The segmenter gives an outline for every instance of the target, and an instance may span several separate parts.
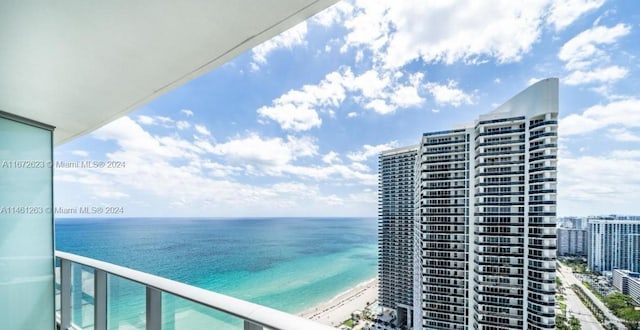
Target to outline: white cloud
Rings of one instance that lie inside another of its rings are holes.
[[[604,4],[605,0],[565,0],[563,1],[554,1],[551,6],[549,15],[547,18],[547,22],[555,27],[556,32],[564,29],[581,16],[599,8]]]
[[[166,128],[176,128],[180,130],[185,129],[190,127],[189,123],[185,121],[177,121],[169,117],[165,116],[156,116],[138,115],[136,118],[136,122],[146,126],[160,126]]]
[[[519,61],[523,54],[527,53],[539,38],[544,21],[544,17],[548,14],[550,1],[513,1],[509,0],[495,1],[490,5],[476,1],[419,1],[401,0],[390,2],[386,1],[360,0],[355,2],[356,7],[344,24],[348,30],[343,51],[349,48],[367,49],[374,54],[379,62],[390,68],[399,67],[419,58],[427,62],[441,62],[449,64],[459,61],[470,63],[479,63],[488,58],[492,58],[501,63]]]
[[[371,186],[375,186],[377,183],[377,174],[368,172],[361,172],[341,164],[332,164],[328,166],[305,166],[291,165],[285,166],[279,169],[281,173],[287,173],[324,182],[331,180],[341,182],[345,180],[358,184]]]
[[[196,124],[194,127],[197,132],[202,135],[207,136],[211,136],[211,132],[206,128],[206,126],[200,124]]]
[[[495,0],[490,4],[471,0],[457,1],[422,1],[400,0],[391,2],[382,0],[355,0],[352,6],[345,2],[318,15],[315,21],[325,27],[334,24],[346,27],[347,31],[341,51],[343,53],[350,49],[356,49],[356,62],[362,58],[362,50],[372,53],[376,64],[382,64],[387,68],[399,68],[419,58],[427,62],[440,62],[449,64],[460,61],[470,64],[480,64],[492,59],[500,63],[517,62],[526,54],[539,39],[544,26],[552,25],[559,32],[584,15],[602,6],[605,0],[529,1]]]
[[[327,74],[321,82],[315,85],[304,85],[301,89],[289,91],[278,98],[272,101],[272,106],[263,106],[257,110],[260,117],[265,117],[278,122],[283,129],[297,131],[305,131],[314,127],[318,127],[323,123],[320,118],[316,109],[328,109],[338,107],[346,97],[343,84],[344,76],[338,71]]]
[[[600,26],[595,26],[580,33],[565,43],[561,48],[558,54],[558,58],[565,62],[565,69],[570,72],[566,77],[562,79],[562,82],[568,85],[595,84],[603,84],[597,87],[591,89],[597,93],[609,96],[609,90],[608,85],[627,76],[629,69],[616,65],[609,65],[610,59],[609,52],[603,47],[614,45],[621,38],[629,34],[631,30],[630,26],[621,23],[612,27]]]
[[[323,193],[317,184],[362,185],[375,186],[377,179],[376,173],[361,172],[343,165],[313,166],[295,164],[299,159],[317,156],[317,147],[314,140],[308,137],[263,138],[253,134],[215,145],[195,137],[190,140],[182,138],[173,131],[164,135],[149,134],[140,124],[128,117],[123,117],[101,128],[90,135],[94,138],[115,143],[115,150],[106,154],[107,159],[127,162],[126,168],[116,170],[90,169],[80,171],[72,169],[56,169],[57,205],[86,205],[87,200],[95,199],[107,204],[125,206],[126,216],[166,216],[166,206],[170,204],[172,214],[185,216],[274,215],[307,215],[311,212],[322,212],[336,216],[362,213],[362,205],[357,208],[348,203],[339,208],[326,208],[342,200],[349,201],[349,196],[333,193]],[[264,180],[276,182],[252,184],[251,175],[270,176]],[[215,160],[218,155],[228,161],[223,163]],[[314,180],[318,182],[310,184],[303,180]],[[248,169],[253,169],[255,174],[250,173]],[[249,180],[244,184],[240,179]]]
[[[389,104],[384,100],[380,99],[375,99],[371,101],[364,105],[365,108],[368,109],[372,110],[380,114],[388,114],[392,113],[397,109],[393,105]]]
[[[376,205],[378,200],[377,191],[373,190],[369,188],[367,188],[363,190],[362,191],[350,194],[349,193],[349,198],[350,202],[357,203],[362,203]]]
[[[155,121],[152,117],[144,115],[141,115],[137,117],[139,123],[146,125],[151,125],[155,123]]]
[[[355,76],[350,67],[342,67],[338,70],[330,73],[316,85],[308,84],[296,90],[290,90],[273,101],[271,106],[263,106],[257,110],[260,117],[270,119],[279,123],[282,129],[296,131],[305,131],[321,125],[322,121],[317,112],[322,112],[333,116],[342,103],[349,97],[355,102],[366,108],[382,114],[392,113],[398,109],[416,107],[424,102],[424,98],[419,94],[423,87],[424,76],[421,72],[406,77],[398,71],[393,71],[378,69],[371,69]]]
[[[587,109],[581,114],[572,114],[560,120],[559,132],[562,136],[566,136],[584,134],[598,130],[606,127],[613,126],[632,128],[640,127],[640,100],[632,98],[609,102],[608,104],[602,105],[596,105]]]
[[[193,111],[188,109],[181,109],[180,112],[184,115],[188,117],[190,117],[194,115]]]
[[[279,104],[269,107],[262,107],[257,110],[259,116],[268,118],[279,123],[282,129],[296,131],[306,131],[321,125],[322,121],[315,109],[303,105],[297,106],[292,103],[285,103],[283,104]]]
[[[640,167],[640,161],[634,151],[617,150],[605,156],[560,157],[558,164],[558,194],[562,201],[559,212],[566,214],[576,214],[576,212],[596,213],[624,213],[635,208],[637,204],[637,197],[640,193],[640,171],[636,170]]]
[[[418,94],[418,89],[414,86],[404,85],[402,86],[398,86],[393,92],[390,97],[391,103],[396,105],[402,108],[414,107],[420,105],[426,100]]]
[[[307,32],[307,22],[304,21],[290,29],[285,31],[279,35],[266,41],[259,45],[253,48],[253,61],[258,64],[262,64],[266,63],[268,54],[277,49],[286,48],[290,49],[296,46],[305,44],[305,39]]]
[[[339,155],[339,154],[334,151],[330,151],[330,152],[324,155],[322,159],[323,162],[329,164],[337,163],[341,162]]]
[[[88,157],[89,155],[90,154],[86,151],[82,150],[75,150],[71,151],[71,153],[76,156],[83,157]]]
[[[569,70],[584,69],[590,67],[596,62],[603,62],[609,59],[606,54],[599,46],[614,44],[620,38],[629,34],[631,29],[628,25],[620,23],[610,28],[603,26],[596,26],[590,29],[584,31],[565,43],[561,48],[558,54],[559,59],[566,62],[566,68]]]
[[[628,73],[628,69],[615,65],[612,66],[594,69],[590,71],[582,71],[580,70],[574,71],[562,80],[562,82],[568,85],[577,85],[598,82],[604,83],[617,81],[625,77]]]
[[[358,113],[356,112],[349,112],[348,114],[347,112],[347,117],[350,118],[354,118],[358,116]]]
[[[336,195],[334,194],[330,195],[321,197],[321,200],[325,202],[329,205],[342,205],[344,204],[344,200]]]
[[[359,75],[354,77],[348,71],[350,79],[347,80],[348,88],[351,89],[359,90],[364,97],[369,98],[374,98],[381,94],[387,86],[389,86],[391,82],[391,78],[389,73],[380,72],[374,69],[371,69]]]
[[[289,135],[286,140],[279,138],[262,139],[259,135],[253,133],[245,137],[234,139],[224,143],[217,144],[214,148],[213,152],[224,157],[233,163],[241,164],[279,166],[283,166],[301,157],[313,156],[317,154],[318,147],[313,139],[308,137],[297,138]]]
[[[397,148],[399,145],[397,141],[391,141],[385,144],[373,145],[364,145],[361,151],[348,153],[347,156],[349,159],[355,162],[359,162],[364,161],[371,157],[376,156],[382,152],[390,149]]]
[[[433,96],[437,104],[442,105],[450,105],[456,107],[458,107],[464,104],[474,104],[472,96],[466,93],[462,90],[457,88],[457,82],[450,79],[446,85],[434,83],[427,83],[426,87]]]
[[[343,21],[345,16],[353,10],[353,6],[349,3],[345,1],[339,1],[339,2],[328,8],[322,11],[311,18],[311,21],[325,27],[329,27],[336,23]]]
[[[624,142],[640,142],[640,134],[638,134],[625,128],[612,128],[608,130],[609,136],[609,137],[617,141]]]
[[[359,162],[354,162],[349,166],[353,169],[357,171],[366,172],[370,171],[371,169],[366,165]]]
[[[344,80],[346,90],[355,93],[354,99],[367,109],[370,109],[380,114],[389,114],[394,112],[400,108],[412,108],[420,105],[426,100],[419,94],[423,87],[424,74],[418,73],[405,77],[400,71],[394,70],[388,70],[378,67],[367,71],[354,77],[349,70]]]
[[[612,158],[621,159],[640,159],[640,150],[635,149],[637,150],[616,150],[612,151],[610,155]]]
[[[191,127],[191,124],[189,122],[180,120],[176,122],[176,128],[179,130],[183,130],[187,129]]]
[[[214,177],[226,177],[240,173],[242,170],[242,168],[238,166],[234,166],[222,164],[208,160],[201,163],[193,163],[194,166],[197,166],[203,169],[205,173],[210,175]]]

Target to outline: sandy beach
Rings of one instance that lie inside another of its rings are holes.
[[[324,324],[336,327],[351,317],[351,313],[357,310],[362,310],[367,306],[367,302],[371,304],[378,298],[378,280],[377,277],[365,282],[347,291],[342,293],[328,301],[322,303],[299,314],[299,316],[320,322]]]

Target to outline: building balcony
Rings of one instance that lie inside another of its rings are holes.
[[[328,326],[284,312],[165,278],[105,262],[64,252],[56,251],[55,255],[59,263],[56,273],[56,319],[59,329],[83,329],[87,328],[99,330],[110,328],[117,324],[119,328],[138,328],[143,327],[148,330],[176,329],[195,313],[198,324],[209,327],[216,322],[224,322],[225,326],[234,325],[239,329],[251,330],[272,329],[335,329]],[[117,319],[117,313],[112,313],[113,309],[131,308],[122,301],[138,292],[142,297],[137,297],[145,303],[137,320],[127,320]],[[127,292],[113,292],[108,284],[115,281],[134,288],[134,290],[119,290]],[[179,300],[192,308],[176,307]]]

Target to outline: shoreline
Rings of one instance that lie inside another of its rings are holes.
[[[298,314],[298,316],[302,317],[322,323],[326,325],[337,327],[345,321],[351,318],[351,314],[357,310],[362,311],[367,305],[367,301],[370,305],[377,301],[378,295],[378,278],[376,276],[351,288],[339,294],[327,301],[322,302]]]

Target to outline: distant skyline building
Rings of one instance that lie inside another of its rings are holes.
[[[532,85],[489,114],[482,115],[474,125],[450,130],[423,134],[415,166],[414,261],[413,319],[408,322],[415,329],[554,329],[555,323],[556,194],[558,95],[558,78],[549,78]],[[385,171],[384,154],[381,158],[381,185],[387,177],[395,175],[395,171]],[[382,211],[385,198],[390,197],[381,186]],[[381,256],[381,267],[392,263]],[[381,253],[385,255],[385,245],[381,245]]]
[[[587,229],[586,228],[586,218],[578,217],[563,217],[558,219],[558,226],[562,228]]]
[[[382,307],[392,309],[396,311],[398,323],[410,327],[413,304],[413,249],[414,225],[413,221],[414,203],[414,169],[418,147],[414,146],[384,151],[379,158],[379,228],[378,240],[379,248],[379,303]]]
[[[558,245],[557,252],[558,256],[587,256],[588,244],[588,237],[586,229],[566,228],[557,228],[557,239]]]
[[[588,253],[588,266],[590,270],[597,272],[610,272],[614,269],[625,269],[635,272],[640,272],[640,217],[634,216],[620,216],[610,215],[612,216],[588,217],[588,236],[589,240]]]

